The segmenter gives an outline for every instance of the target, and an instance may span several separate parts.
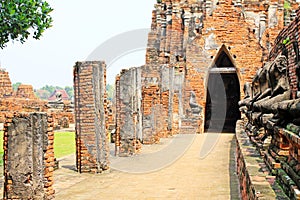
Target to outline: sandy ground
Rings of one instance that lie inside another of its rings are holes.
[[[183,154],[178,154],[175,161],[169,162],[161,169],[150,172],[131,173],[125,172],[128,169],[135,169],[135,165],[144,166],[139,163],[148,163],[150,167],[154,163],[166,161],[177,152],[174,147],[180,148],[188,143],[172,142],[177,137],[167,140],[165,140],[161,146],[148,146],[142,154],[128,159],[120,158],[122,165],[118,166],[126,166],[125,170],[111,169],[109,173],[97,174],[78,174],[75,170],[75,156],[71,155],[64,158],[60,161],[61,168],[55,172],[55,181],[56,199],[86,199],[90,200],[95,199],[176,199],[219,199],[217,200],[239,199],[238,192],[238,184],[237,177],[235,173],[235,163],[234,159],[235,145],[234,134],[221,134],[216,144],[212,151],[204,158],[200,158],[200,152],[203,147],[203,143],[208,135],[213,133],[206,133],[208,134],[196,135],[186,150]],[[183,139],[191,136],[178,136],[184,138],[177,141],[187,141]],[[119,158],[112,158],[116,164]]]

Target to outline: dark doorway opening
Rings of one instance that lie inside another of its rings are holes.
[[[240,85],[238,77],[236,73],[236,69],[228,56],[223,50],[219,55],[215,65],[210,71],[208,81],[205,112],[205,125],[204,123],[205,132],[213,132],[217,131],[228,132],[235,132],[235,128],[236,122],[241,116],[239,109],[238,103],[240,100]]]
[[[240,99],[240,90],[238,76],[234,73],[222,74],[218,74],[214,73],[209,75],[208,84],[212,84],[208,87],[213,89],[207,90],[206,104],[205,113],[205,131],[211,131],[222,130],[222,132],[235,132],[235,125],[237,120],[240,119],[241,115],[239,110],[238,103]],[[226,115],[219,114],[212,117],[212,108],[223,109],[219,106],[223,106],[226,113],[223,113]],[[222,98],[215,96],[218,90],[216,87],[224,87],[226,97]],[[223,124],[223,126],[220,130],[220,128]]]

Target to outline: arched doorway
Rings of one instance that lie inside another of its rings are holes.
[[[205,112],[205,123],[204,127],[206,132],[216,131],[229,132],[234,132],[236,122],[241,116],[238,105],[240,98],[240,85],[236,70],[231,58],[226,51],[227,49],[223,47],[217,57],[215,63],[215,65],[210,68],[208,76],[207,89],[206,103]]]

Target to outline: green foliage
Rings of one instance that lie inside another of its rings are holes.
[[[73,132],[55,132],[54,139],[54,150],[55,156],[56,158],[60,158],[71,154],[75,153],[75,133]]]
[[[65,90],[67,93],[70,99],[73,97],[74,97],[74,91],[73,87],[69,86],[65,86],[64,88],[59,86],[57,86],[47,85],[37,90],[36,91],[36,95],[40,98],[46,100],[48,99],[53,92],[57,89],[61,90]]]
[[[36,90],[35,93],[36,96],[41,99],[46,100],[50,97],[51,93],[49,91],[45,90]]]
[[[47,85],[39,89],[44,90],[45,90],[49,92],[50,94],[50,95],[57,89],[64,89],[62,87],[58,86]]]
[[[113,85],[107,84],[106,87],[107,96],[108,100],[112,101],[114,96],[114,92],[115,90]]]
[[[285,45],[287,45],[291,43],[290,40],[290,38],[288,36],[287,38],[283,40],[282,44]]]
[[[18,87],[23,83],[20,82],[16,82],[18,83],[14,83],[12,86],[14,91],[17,91]]]
[[[75,153],[75,133],[73,132],[55,132],[54,139],[54,145],[55,157],[58,158],[69,155]],[[0,166],[3,166],[3,161],[2,159],[4,151],[3,148],[3,131],[0,131]]]
[[[35,40],[40,38],[45,30],[51,27],[52,19],[49,13],[53,11],[53,10],[47,2],[42,0],[1,0],[0,3],[0,48],[3,49],[10,40],[14,40],[19,41],[23,44],[31,34]]]
[[[288,3],[290,2],[285,0],[284,3],[284,9],[285,9],[289,10],[291,7],[290,3]]]
[[[285,0],[284,3],[284,16],[289,16],[291,11],[291,7],[292,9],[290,2]]]

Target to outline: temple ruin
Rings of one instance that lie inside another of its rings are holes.
[[[76,167],[79,173],[100,173],[110,168],[109,157],[113,150],[115,156],[126,157],[142,152],[143,145],[159,143],[161,138],[170,137],[177,134],[204,134],[230,132],[236,134],[236,163],[241,199],[300,199],[300,134],[299,34],[300,10],[296,1],[288,1],[289,7],[282,1],[257,1],[221,0],[217,1],[181,0],[158,0],[152,15],[152,22],[146,52],[145,65],[123,70],[117,75],[115,83],[115,100],[108,103],[106,91],[106,61],[93,61],[77,62],[74,67],[75,114],[74,121],[76,125]],[[66,105],[60,102],[61,96],[57,95],[57,101],[43,104],[33,99],[31,86],[22,85],[15,95],[6,71],[0,71],[0,82],[3,86],[0,91],[1,99],[0,105],[6,116],[4,140],[5,154],[5,198],[53,198],[52,178],[53,152],[53,130],[61,117],[71,116]],[[29,159],[25,169],[13,168],[18,163],[12,155],[20,150],[20,160]],[[27,114],[11,114],[14,103],[13,98],[23,105],[16,110],[25,110]],[[33,152],[17,148],[18,144],[23,142],[26,148],[30,148]],[[44,173],[37,174],[29,169],[33,168],[44,169]],[[25,193],[28,186],[36,192],[30,194]],[[115,143],[115,149],[109,149],[110,140]],[[27,113],[35,110],[49,113]],[[23,177],[22,170],[30,177]],[[22,185],[22,190],[13,189]],[[13,176],[18,178],[13,182]]]
[[[151,28],[149,35],[146,56],[146,64],[140,67],[122,71],[116,81],[116,148],[119,154],[131,154],[135,152],[139,143],[148,144],[159,142],[159,138],[179,133],[228,132],[234,132],[235,123],[241,116],[239,109],[238,102],[245,96],[242,91],[245,83],[251,81],[256,72],[268,59],[268,55],[275,42],[275,38],[283,28],[287,24],[295,17],[295,10],[298,4],[294,1],[290,2],[292,6],[287,16],[283,1],[262,2],[254,1],[245,2],[239,1],[169,1],[158,1],[153,12]],[[162,120],[156,118],[162,116]]]

